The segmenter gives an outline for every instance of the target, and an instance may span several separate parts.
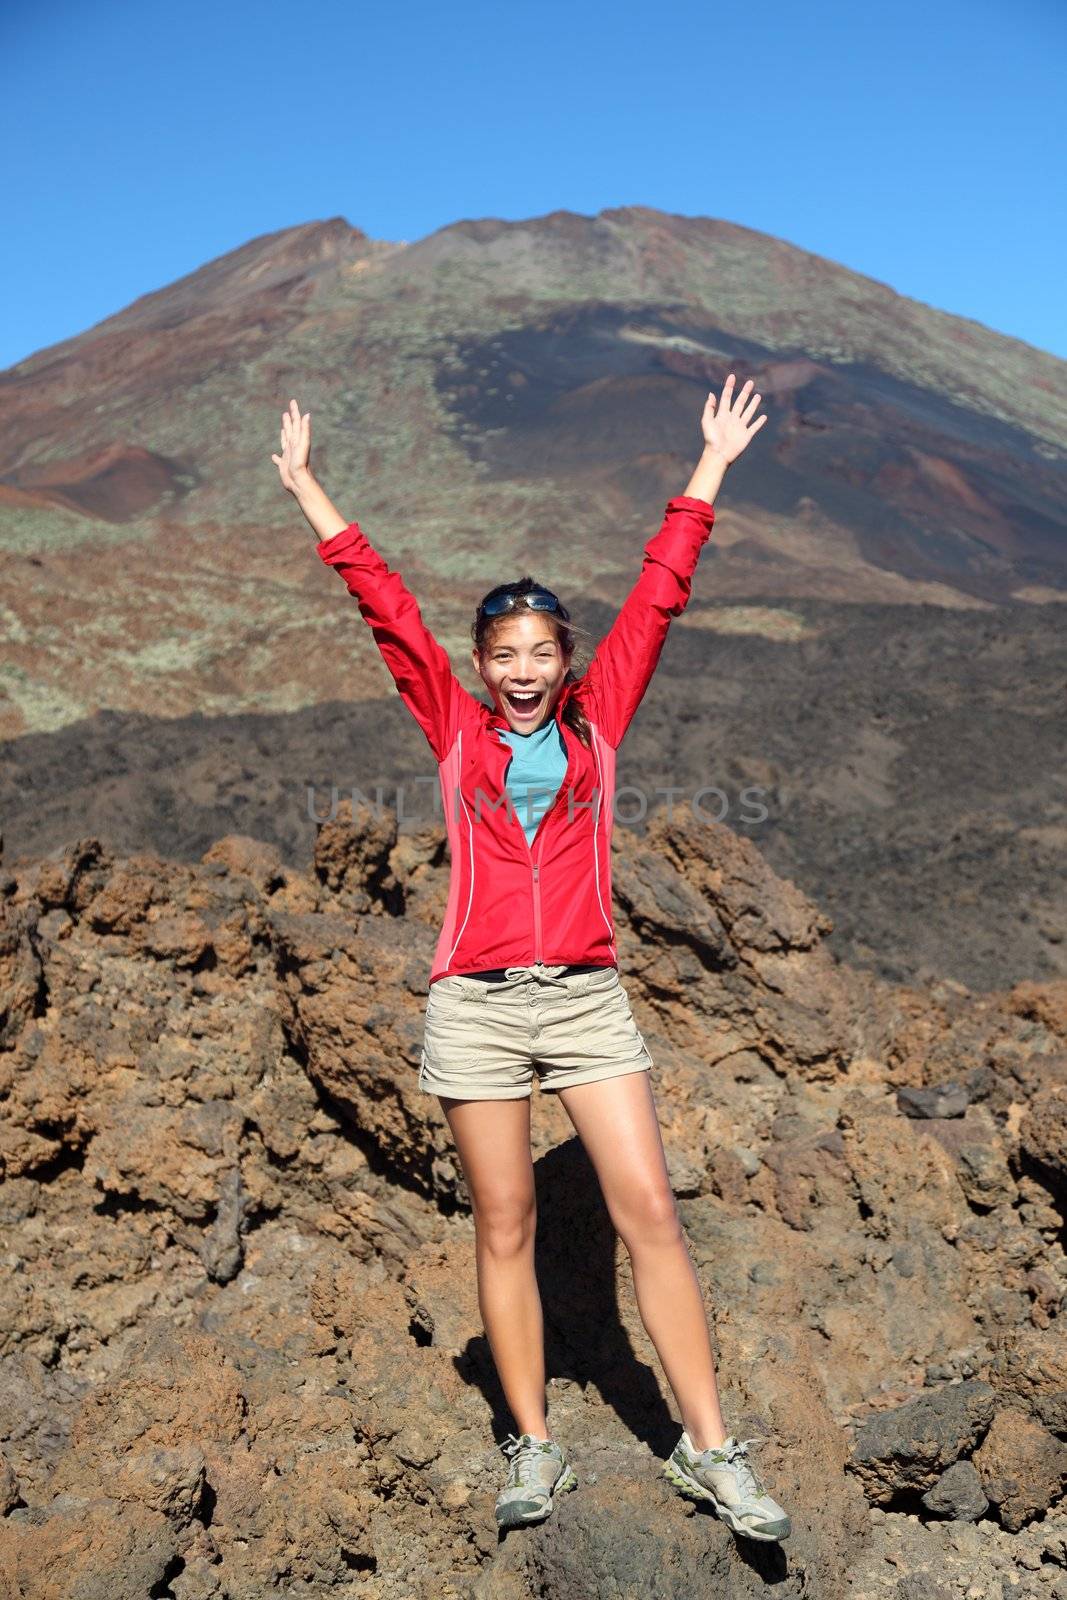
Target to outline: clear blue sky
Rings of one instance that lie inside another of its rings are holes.
[[[849,0],[767,0],[609,6],[574,0],[361,4],[356,0],[184,0],[7,0],[0,23],[0,84],[8,130],[0,259],[0,368],[74,333],[255,235],[340,214],[375,238],[411,241],[462,217],[526,218],[562,207],[586,214],[626,203],[728,219],[782,238],[873,277],[904,293],[1067,357],[1067,223],[1063,195],[1067,10],[1062,0],[907,0],[871,7]]]

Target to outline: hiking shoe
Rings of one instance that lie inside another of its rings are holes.
[[[746,1459],[748,1445],[765,1442],[757,1438],[739,1441],[730,1435],[720,1447],[696,1451],[687,1432],[683,1430],[680,1440],[661,1470],[683,1495],[693,1499],[709,1501],[720,1518],[737,1533],[757,1540],[779,1541],[789,1537],[792,1522],[784,1509],[772,1499]]]
[[[547,1517],[553,1509],[553,1494],[577,1488],[577,1479],[560,1446],[553,1441],[527,1433],[518,1438],[510,1433],[500,1447],[509,1459],[508,1479],[496,1500],[496,1518],[498,1525],[505,1527],[537,1521]]]

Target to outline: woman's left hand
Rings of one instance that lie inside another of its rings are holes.
[[[750,396],[754,381],[747,380],[735,398],[733,394],[735,375],[731,373],[724,382],[721,397],[717,402],[714,392],[709,393],[702,417],[702,429],[706,447],[729,463],[736,459],[767,420],[766,413],[753,422],[762,397],[758,392]]]

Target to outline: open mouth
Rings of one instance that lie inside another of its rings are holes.
[[[516,692],[505,692],[504,697],[510,707],[518,717],[531,717],[537,713],[540,708],[543,698],[543,692],[520,693]]]

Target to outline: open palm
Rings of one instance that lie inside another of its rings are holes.
[[[724,383],[721,396],[717,402],[714,392],[709,393],[702,417],[702,427],[705,444],[730,462],[736,459],[767,420],[766,413],[753,422],[762,397],[759,393],[751,394],[753,380],[747,380],[735,399],[733,391],[736,376],[731,373]]]
[[[272,455],[271,459],[278,467],[283,486],[288,490],[293,490],[298,475],[308,469],[311,440],[309,412],[302,415],[295,399],[291,399],[288,411],[282,413],[280,435],[281,453]]]

